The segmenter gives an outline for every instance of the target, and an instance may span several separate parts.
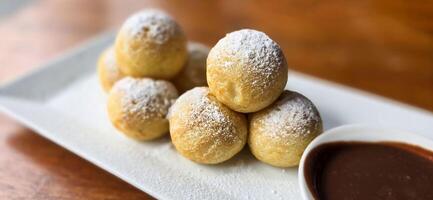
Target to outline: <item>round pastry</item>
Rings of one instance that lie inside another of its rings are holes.
[[[270,106],[263,110],[249,115],[250,124],[249,129],[250,132],[248,142],[250,148],[254,156],[258,159],[273,166],[284,167],[289,167],[298,165],[302,154],[308,144],[317,136],[322,132],[322,123],[320,115],[318,111],[311,101],[304,96],[298,93],[290,91],[284,91],[280,97]]]
[[[211,49],[207,59],[207,80],[211,93],[215,95],[219,101],[236,111],[246,113],[261,110],[275,101],[282,92],[286,84],[288,69],[284,55],[278,44],[269,38],[265,33],[248,29],[242,29],[228,34],[223,38]]]
[[[154,10],[144,10],[133,15],[126,20],[118,33],[115,43],[115,47],[116,57],[121,71],[127,75],[137,77],[146,77],[167,79],[171,78],[181,70],[187,59],[186,38],[179,25],[168,15],[162,11]]]
[[[125,77],[114,84],[114,85],[109,94],[108,101],[108,111],[109,117],[115,127],[126,135],[139,140],[150,140],[161,136],[168,132],[169,126],[166,116],[170,107],[178,96],[177,90],[175,88],[170,82],[162,80],[155,80],[147,78],[139,79],[137,78]]]
[[[206,75],[206,60],[209,52],[209,48],[202,44],[195,42],[188,42],[188,60],[187,62],[179,74],[178,73],[172,81],[179,91],[181,93],[198,86],[207,86]]]
[[[97,69],[100,83],[105,92],[108,92],[114,84],[116,82],[125,76],[120,72],[115,58],[114,49],[112,46],[108,48],[101,54],[97,64]]]
[[[208,87],[196,87],[180,96],[179,98],[171,108],[168,116],[170,124],[170,133],[173,144],[180,154],[189,159],[196,162],[206,164],[213,164],[220,163],[229,159],[239,152],[245,145],[247,138],[247,124],[245,116],[239,113],[233,111],[216,100],[214,96],[210,94]]]

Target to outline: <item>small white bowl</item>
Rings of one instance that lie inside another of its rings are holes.
[[[433,151],[433,141],[424,137],[411,133],[383,128],[379,127],[372,127],[364,125],[345,125],[326,131],[320,135],[311,142],[307,147],[302,156],[299,167],[298,172],[298,176],[301,195],[304,200],[309,200],[314,199],[309,189],[305,179],[304,172],[304,163],[307,156],[311,150],[319,145],[330,142],[347,141],[374,142],[389,141],[393,142],[397,142],[415,145],[423,148],[429,150]]]

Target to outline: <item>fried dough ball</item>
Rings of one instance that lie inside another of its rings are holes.
[[[249,115],[250,124],[249,129],[250,133],[248,143],[251,151],[256,158],[271,165],[281,167],[290,167],[298,165],[303,152],[309,143],[322,132],[322,121],[319,112],[311,101],[304,96],[298,93],[290,91],[284,91],[275,103],[263,110]]]
[[[255,112],[264,108],[274,102],[283,91],[287,81],[288,69],[284,55],[279,45],[269,38],[265,33],[249,29],[242,29],[228,34],[217,43],[211,50],[207,59],[207,80],[211,93],[215,95],[217,99],[235,111],[246,113]]]
[[[162,80],[155,80],[147,78],[136,78],[126,77],[115,83],[109,94],[108,101],[108,112],[110,120],[117,129],[130,137],[139,140],[149,140],[157,138],[167,133],[169,129],[169,125],[166,116],[170,107],[178,96],[177,90],[175,88],[170,82]]]
[[[186,62],[187,56],[186,44],[187,40],[181,28],[172,17],[161,11],[157,10],[144,10],[129,17],[122,26],[119,31],[115,42],[115,47],[116,57],[121,70],[124,74],[135,77],[146,77],[162,79],[169,79],[175,76],[182,68]]]
[[[196,87],[180,96],[174,105],[170,109],[169,117],[170,127],[170,133],[172,141],[178,152],[185,157],[196,162],[206,164],[213,164],[220,163],[229,159],[239,152],[243,148],[246,143],[247,137],[247,122],[244,115],[231,110],[221,103],[217,101],[215,97],[209,93],[208,87]]]

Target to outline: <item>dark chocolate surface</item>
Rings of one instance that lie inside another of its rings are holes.
[[[373,199],[402,199],[433,200],[433,152],[423,149],[419,147],[401,143],[386,142],[382,143],[346,142],[336,142],[319,145],[309,153],[305,162],[304,172],[308,186],[313,195],[317,199],[331,200],[348,199]]]

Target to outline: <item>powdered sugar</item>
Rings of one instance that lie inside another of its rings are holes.
[[[253,85],[259,88],[265,88],[269,86],[273,83],[281,69],[281,68],[286,67],[283,63],[285,60],[282,52],[278,44],[271,39],[264,33],[259,31],[248,29],[243,29],[228,34],[218,42],[209,54],[209,59],[214,60],[219,60],[223,62],[221,67],[229,68],[239,64],[243,67],[247,67],[244,71],[250,75],[250,76],[255,78],[252,82]]]
[[[190,137],[197,138],[203,138],[208,137],[214,139],[214,145],[227,144],[231,144],[239,140],[239,136],[236,131],[235,125],[227,112],[222,107],[223,105],[210,97],[209,90],[205,87],[196,87],[181,96],[178,101],[181,102],[187,102],[192,110],[188,113],[181,113],[182,118],[186,120],[186,126],[191,129],[195,129],[197,131],[192,131],[193,134],[198,134]],[[179,112],[177,106],[182,106],[177,103],[175,103],[170,111],[170,116],[172,112]]]
[[[213,100],[209,98],[209,91],[204,88],[196,88],[191,91],[193,98],[197,98],[196,100],[192,100],[191,103],[192,110],[190,116],[187,126],[192,127],[198,127],[206,132],[211,134],[212,138],[216,139],[215,143],[218,144],[223,143],[227,143],[231,144],[238,139],[238,134],[236,134],[235,125],[231,119],[229,118],[228,114],[223,111],[221,107],[223,105],[214,99]],[[223,141],[218,141],[222,139]]]
[[[201,165],[190,161],[180,155],[171,144],[169,137],[164,137],[155,141],[141,142],[128,138],[118,132],[112,125],[106,113],[106,96],[100,88],[96,74],[91,73],[91,77],[81,73],[82,79],[64,87],[61,92],[51,97],[46,115],[54,108],[60,115],[52,115],[55,122],[50,122],[50,126],[58,129],[50,129],[53,137],[65,142],[61,145],[67,144],[76,152],[100,166],[150,194],[159,199],[252,199],[267,199],[271,200],[286,199],[301,199],[298,185],[296,168],[288,168],[284,174],[280,168],[271,167],[255,159],[246,148],[228,161],[217,165]],[[94,66],[94,59],[89,59],[84,62],[86,67]],[[72,57],[75,63],[77,61],[76,57]],[[273,195],[272,190],[278,191]]]
[[[164,43],[172,37],[177,34],[181,31],[179,25],[173,20],[171,16],[160,10],[148,9],[139,12],[133,15],[126,20],[121,30],[126,30],[131,37],[140,37],[144,35],[146,37],[150,40],[158,44]]]
[[[226,162],[216,165],[201,165],[190,161],[179,155],[171,144],[169,137],[147,142],[139,142],[126,137],[118,132],[112,125],[107,115],[105,93],[101,90],[97,76],[94,72],[95,59],[104,48],[112,43],[114,36],[110,34],[97,39],[73,54],[69,54],[41,71],[4,88],[3,92],[2,105],[9,109],[32,127],[38,127],[37,132],[135,186],[159,199],[288,199],[301,199],[298,183],[297,167],[283,169],[269,166],[257,160],[249,153],[247,148]],[[324,81],[291,71],[288,85],[293,89],[300,91],[317,102],[327,129],[346,124],[357,123],[366,123],[393,126],[399,129],[405,129],[420,133],[432,138],[433,119],[428,114],[368,95]],[[272,190],[276,191],[277,195],[272,194]],[[378,115],[371,115],[374,111]]]
[[[268,136],[277,139],[299,137],[307,135],[311,133],[311,130],[318,130],[319,126],[321,127],[321,119],[319,113],[311,101],[302,95],[296,92],[284,91],[280,98],[270,107],[263,111],[256,119],[258,119],[261,127],[267,131],[260,131],[266,134]]]
[[[134,116],[139,115],[141,119],[147,119],[155,117],[161,118],[165,118],[168,112],[169,108],[174,102],[178,95],[176,90],[172,84],[166,81],[160,80],[154,80],[146,78],[140,79],[136,78],[126,77],[117,82],[114,86],[112,91],[121,95],[121,105],[126,118],[129,116]]]

